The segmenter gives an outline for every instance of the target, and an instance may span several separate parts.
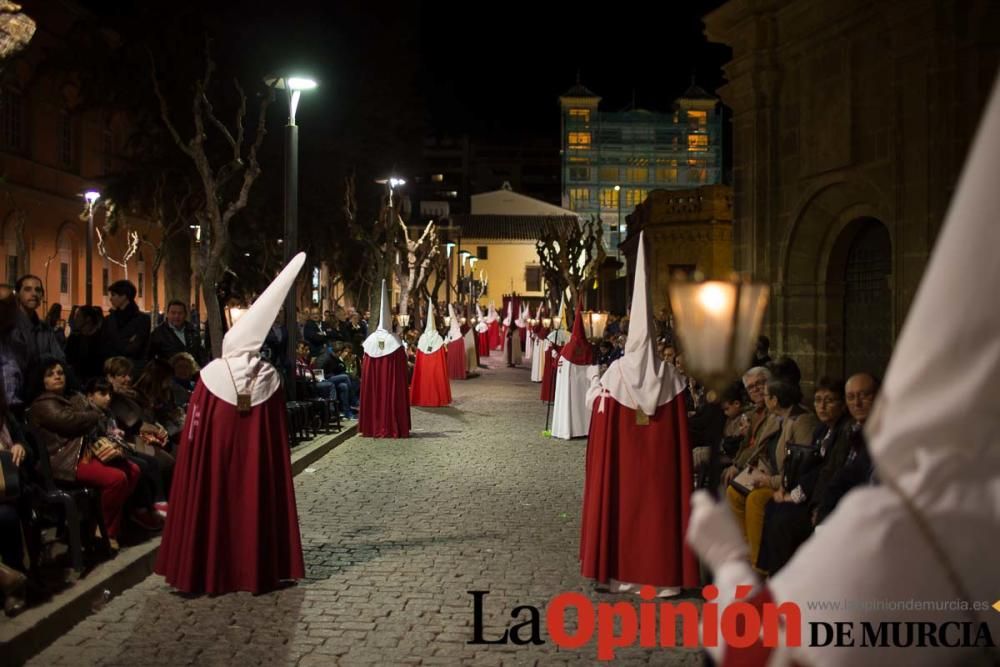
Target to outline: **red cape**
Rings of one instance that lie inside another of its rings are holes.
[[[687,418],[683,400],[680,396],[658,408],[647,425],[637,425],[635,412],[606,395],[594,401],[587,447],[580,547],[581,572],[584,576],[604,583],[613,578],[619,581],[663,587],[698,587],[699,575],[697,560],[685,543],[693,487],[691,452],[687,434]]]
[[[540,397],[541,401],[550,402],[554,400],[556,373],[560,350],[560,346],[552,345],[543,351],[544,356],[543,361],[543,377],[541,385]],[[553,357],[553,350],[557,354]]]
[[[289,453],[285,400],[282,389],[244,416],[238,414],[236,407],[212,395],[199,380],[192,395],[176,461],[169,502],[170,507],[154,571],[164,576],[168,584],[183,592],[218,594],[239,591],[258,593],[273,590],[283,580],[304,578],[304,567]]]
[[[362,364],[361,399],[359,429],[362,436],[384,438],[405,438],[409,436],[410,426],[410,417],[407,384],[407,367],[405,350],[401,347],[394,352],[386,356],[374,358],[365,353]]]
[[[448,375],[449,379],[466,380],[466,356],[465,343],[464,339],[460,338],[447,344],[447,355]]]
[[[442,407],[451,404],[451,396],[446,347],[442,346],[437,351],[430,354],[417,350],[414,368],[410,386],[410,404],[414,406],[429,407]]]

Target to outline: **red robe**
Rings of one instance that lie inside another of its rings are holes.
[[[281,389],[242,416],[234,406],[216,397],[199,381],[192,395],[176,462],[169,501],[170,507],[154,571],[164,576],[168,584],[183,592],[217,594],[241,591],[260,593],[275,589],[282,580],[304,578],[304,566],[288,446],[285,399]]]
[[[543,376],[541,385],[540,398],[543,402],[550,402],[554,401],[556,375],[557,367],[561,346],[551,345],[544,351],[543,368]]]
[[[466,358],[465,341],[462,337],[447,344],[447,357],[448,375],[450,379],[466,380],[466,368],[467,362]]]
[[[488,324],[488,332],[489,350],[501,350],[503,346],[503,339],[501,335],[499,321],[495,321]]]
[[[435,352],[427,354],[418,349],[410,386],[410,404],[414,406],[429,407],[442,407],[451,404],[451,396],[446,347],[442,346]]]
[[[618,581],[662,587],[698,587],[699,573],[696,558],[685,543],[693,487],[691,452],[687,432],[687,416],[681,395],[659,407],[647,425],[637,425],[635,411],[621,405],[608,394],[594,400],[586,455],[584,497],[581,524],[580,558],[582,575],[603,583],[614,577]]]
[[[409,436],[410,426],[410,419],[407,382],[407,367],[405,350],[401,347],[392,353],[385,356],[374,358],[365,353],[362,364],[361,399],[359,429],[361,436],[383,438],[405,438]]]
[[[476,332],[475,336],[477,356],[480,360],[484,357],[489,358],[489,337],[488,330],[483,332]]]

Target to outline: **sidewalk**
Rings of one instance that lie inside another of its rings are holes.
[[[147,578],[152,572],[161,541],[159,536],[137,545],[123,548],[115,558],[99,564],[77,582],[45,603],[29,609],[13,619],[0,618],[0,653],[3,665],[17,665],[25,662],[65,634],[75,625],[118,595]],[[341,432],[321,435],[309,442],[300,445],[292,451],[292,475],[299,475],[308,467],[339,445],[355,435],[357,431],[357,422],[346,422]]]

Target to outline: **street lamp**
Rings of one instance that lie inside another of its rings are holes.
[[[93,240],[95,232],[94,227],[94,208],[101,195],[98,191],[90,190],[83,195],[87,203],[88,226],[87,230],[86,251],[85,264],[86,278],[85,282],[86,288],[86,306],[93,306]]]
[[[618,242],[616,245],[616,258],[620,261],[620,251],[622,219],[621,189],[621,185],[615,185],[614,189],[616,193],[616,197],[618,206],[618,223],[616,229],[616,237]]]
[[[387,229],[394,224],[393,201],[393,194],[395,189],[406,184],[406,180],[394,176],[390,176],[384,179],[377,179],[375,182],[386,186],[388,195],[388,209],[386,223]],[[400,318],[405,314],[408,323],[409,317],[406,304],[399,304]]]
[[[285,185],[283,250],[284,248],[284,264],[290,263],[298,249],[298,226],[297,221],[298,199],[298,127],[296,123],[296,114],[302,91],[315,89],[318,85],[315,80],[304,77],[281,77],[271,79],[266,82],[275,88],[288,91],[289,115],[285,131]],[[291,289],[286,297],[285,312],[285,322],[287,338],[287,346],[286,350],[288,367],[286,390],[288,400],[295,401],[295,365],[298,330],[296,306],[296,290]]]

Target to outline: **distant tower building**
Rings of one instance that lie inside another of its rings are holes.
[[[560,98],[562,155],[562,206],[585,216],[598,215],[605,224],[605,242],[610,254],[617,253],[618,243],[626,237],[625,217],[655,189],[688,189],[722,182],[722,112],[717,99],[694,84],[676,101],[674,112],[662,113],[635,108],[617,112],[599,111],[598,106],[602,98],[578,82]]]

